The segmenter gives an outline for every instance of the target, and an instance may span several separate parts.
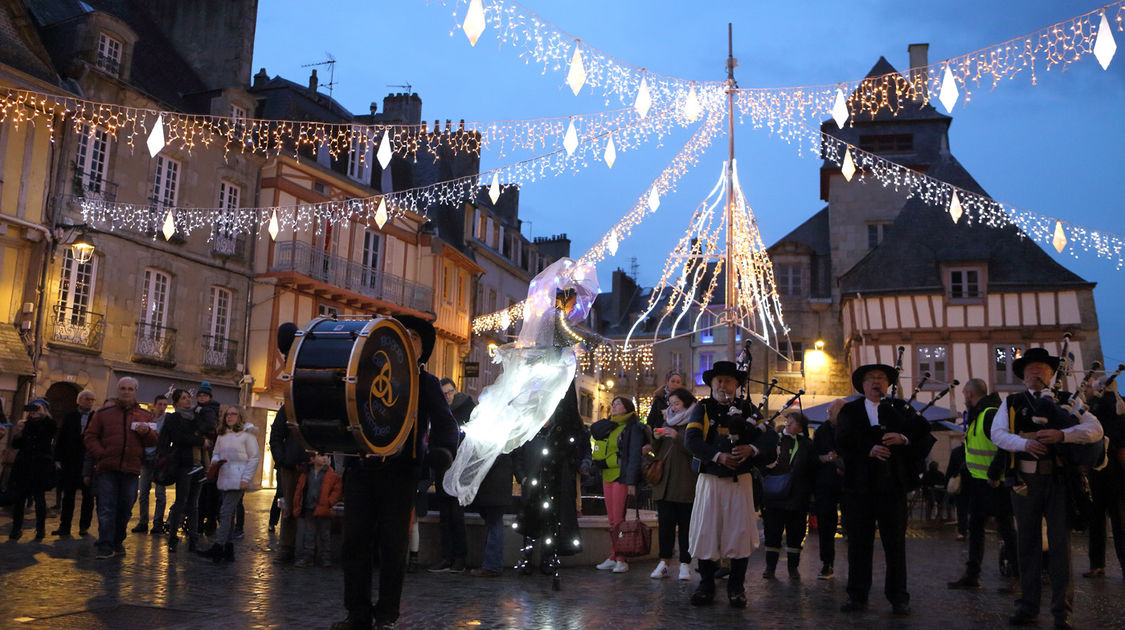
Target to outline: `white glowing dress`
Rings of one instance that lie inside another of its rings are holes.
[[[570,289],[576,290],[576,305],[564,318],[574,323],[584,318],[599,290],[593,266],[586,264],[580,265],[571,259],[563,258],[549,266],[532,280],[524,310],[524,321],[518,340],[497,348],[493,361],[500,364],[502,371],[497,380],[483,390],[468,422],[464,426],[465,437],[449,470],[444,477],[443,487],[449,495],[457,497],[461,505],[468,505],[473,500],[482,481],[498,455],[510,452],[533,438],[549,419],[575,377],[577,360],[575,345],[555,345],[558,310],[555,305],[556,291]]]

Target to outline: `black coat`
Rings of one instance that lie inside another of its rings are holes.
[[[506,508],[511,506],[514,474],[514,467],[511,454],[502,453],[496,459],[482,481],[472,505],[473,508],[496,507]]]
[[[838,417],[838,446],[845,463],[844,491],[849,493],[903,495],[920,486],[919,466],[929,453],[935,441],[931,435],[929,423],[898,399],[880,404],[878,413],[879,425],[871,426],[867,414],[863,397],[844,404]],[[890,447],[891,455],[887,461],[881,461],[869,455],[872,447],[880,443],[884,432],[902,433],[910,444]]]
[[[699,472],[724,477],[733,477],[750,474],[753,468],[769,465],[777,459],[777,432],[764,430],[754,424],[758,416],[752,404],[737,398],[727,405],[721,405],[712,398],[704,398],[696,403],[691,419],[686,428],[685,443],[688,449],[699,462]],[[716,463],[713,458],[719,453],[730,453],[734,445],[736,439],[738,444],[756,446],[758,454],[744,460],[735,471]],[[741,410],[740,414],[731,413],[731,409]]]
[[[469,421],[472,412],[476,404],[470,396],[459,391],[455,396],[450,407],[453,416],[459,426],[463,425]]]
[[[27,420],[21,434],[13,438],[11,442],[12,447],[18,449],[13,466],[10,483],[16,488],[29,492],[45,492],[55,486],[56,474],[53,443],[57,430],[55,421],[48,417],[31,420]]]
[[[652,401],[646,421],[650,428],[654,429],[663,427],[665,423],[665,417],[664,412],[668,406],[665,388],[662,387],[654,393]]]
[[[763,496],[763,506],[770,508],[804,512],[808,510],[817,468],[817,459],[812,440],[804,435],[799,435],[794,438],[783,434],[778,440],[776,464],[771,468],[763,468],[762,472],[765,477],[790,473],[789,492],[783,497]],[[796,442],[796,453],[792,451]]]
[[[78,410],[67,413],[64,417],[55,441],[55,460],[61,465],[59,481],[63,487],[77,487],[81,484],[83,475],[83,465],[86,452],[82,432],[82,413]],[[89,416],[94,414],[95,410],[91,408]]]
[[[193,460],[193,448],[202,447],[206,438],[199,429],[199,420],[195,415],[188,416],[176,410],[166,414],[159,438],[158,451],[162,453],[171,453],[176,470],[189,470],[197,464]]]
[[[299,435],[295,434],[297,429],[288,427],[288,420],[285,406],[283,404],[278,410],[270,428],[269,441],[269,448],[274,461],[275,469],[295,470],[308,461],[308,455],[304,445]]]
[[[842,488],[843,480],[843,461],[839,456],[839,448],[837,442],[837,428],[832,422],[825,422],[815,429],[812,440],[817,460],[817,465],[815,486],[820,491],[838,491]],[[835,451],[838,457],[834,461],[822,462],[818,458],[827,454]]]

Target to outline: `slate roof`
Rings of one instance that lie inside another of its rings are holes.
[[[25,375],[34,375],[35,371],[28,353],[27,348],[14,325],[6,325],[0,324],[0,372],[8,374]]]
[[[771,250],[781,243],[794,242],[806,245],[819,255],[829,255],[831,248],[829,234],[829,218],[828,205],[819,211],[789,233],[779,239],[767,249]]]
[[[0,34],[6,41],[0,48],[0,65],[7,65],[19,71],[53,85],[60,86],[60,79],[51,62],[49,54],[38,37],[29,38],[28,33],[17,25],[25,18],[26,10],[18,1],[3,2],[3,9],[0,9]]]
[[[931,104],[932,100],[920,106],[912,103],[907,103],[899,110],[899,101],[896,90],[889,90],[887,94],[887,107],[880,108],[873,118],[870,114],[862,114],[849,121],[853,124],[861,124],[867,122],[901,121],[927,119],[951,121],[951,117],[937,111]],[[901,75],[893,65],[881,56],[865,77],[861,84],[849,97],[849,102],[859,98],[858,93],[862,87],[874,88],[882,85],[884,80],[880,77],[896,74],[902,76],[905,81],[909,81],[909,76]],[[832,124],[835,128],[835,122],[830,120]],[[894,78],[888,76],[888,81]]]
[[[996,228],[974,222],[970,225],[965,216],[955,225],[944,206],[931,204],[915,196],[906,202],[892,226],[890,235],[839,279],[842,294],[890,292],[928,292],[945,290],[940,270],[942,264],[987,262],[988,290],[1018,290],[1034,287],[1044,289],[1054,287],[1093,287],[1090,283],[1059,264],[1033,241],[1020,236],[1015,226]],[[947,153],[930,167],[928,174],[940,180],[979,194],[988,195],[953,156]]]

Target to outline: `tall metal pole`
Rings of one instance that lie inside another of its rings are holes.
[[[732,24],[728,22],[728,49],[726,91],[728,103],[728,143],[727,182],[726,243],[726,251],[724,259],[725,285],[725,307],[727,319],[727,352],[729,361],[736,361],[736,348],[735,339],[737,327],[738,298],[735,292],[735,271],[732,266],[734,245],[733,224],[735,205],[734,182],[734,124],[733,119],[735,92],[737,87],[734,77],[734,69],[737,65],[737,60],[733,56]]]

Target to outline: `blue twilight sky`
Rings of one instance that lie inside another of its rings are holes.
[[[815,85],[862,78],[881,55],[902,72],[909,67],[907,45],[928,42],[930,63],[986,47],[1098,8],[1091,2],[1043,0],[971,0],[748,2],[744,0],[565,0],[524,0],[525,6],[572,35],[620,59],[655,72],[697,80],[723,80],[727,22],[734,24],[734,54],[741,62],[735,75],[741,87]],[[499,47],[494,32],[486,31],[474,49],[452,21],[453,2],[340,0],[316,6],[294,0],[264,0],[260,3],[253,66],[304,84],[310,71],[300,66],[336,57],[334,97],[354,113],[367,113],[369,104],[409,83],[423,101],[423,119],[482,120],[520,119],[593,112],[622,106],[584,91],[576,98],[564,84],[564,75],[525,64],[515,48]],[[1040,72],[1038,87],[1025,77],[976,91],[972,102],[955,106],[950,134],[951,149],[987,192],[999,201],[1123,235],[1121,188],[1124,130],[1121,117],[1125,96],[1125,33],[1115,32],[1119,52],[1107,72],[1091,57],[1063,71]],[[634,152],[620,152],[612,171],[601,165],[527,185],[521,189],[521,214],[528,237],[566,232],[578,257],[622,216],[691,134],[682,130]],[[742,183],[768,246],[824,206],[819,199],[819,160],[747,124],[736,128],[736,151]],[[659,210],[623,241],[616,256],[599,265],[599,277],[606,288],[613,270],[636,256],[641,284],[652,286],[693,209],[713,187],[726,152],[725,138],[715,142]],[[1125,272],[1089,254],[1064,254],[1058,260],[1094,283],[1106,363],[1125,362],[1125,300],[1121,288]],[[495,168],[512,159],[484,154],[481,169]],[[328,70],[320,69],[321,83],[328,82]]]

